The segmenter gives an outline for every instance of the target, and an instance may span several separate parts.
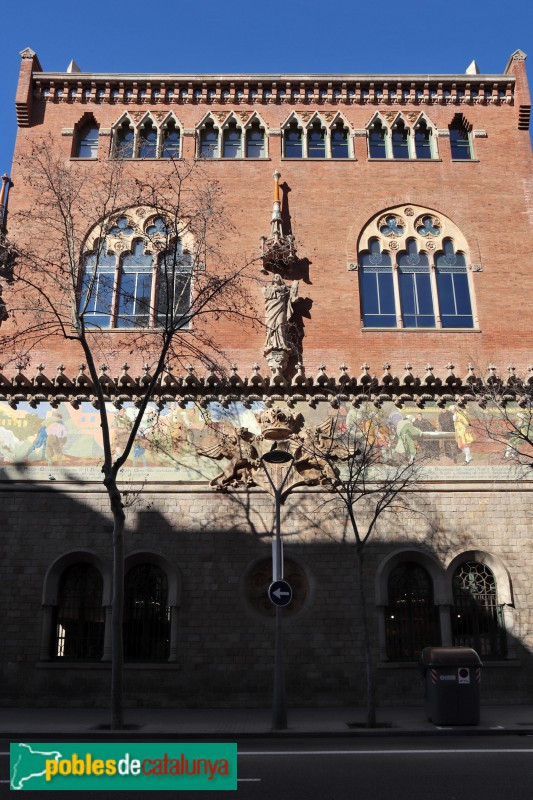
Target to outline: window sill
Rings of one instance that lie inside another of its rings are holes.
[[[76,157],[72,156],[74,157],[70,157],[70,161],[83,162],[96,162],[98,161],[98,157]]]
[[[84,669],[93,670],[111,670],[111,661],[86,662],[74,661],[41,661],[36,663],[36,669],[71,669],[80,670]],[[124,669],[143,670],[181,670],[181,664],[177,662],[124,662]]]
[[[392,157],[388,158],[378,158],[368,157],[368,162],[388,163],[392,162],[409,163],[441,163],[443,159],[439,158],[422,159],[412,158],[396,158]]]
[[[470,158],[472,159],[457,159],[451,158],[452,163],[481,163],[479,159]]]
[[[326,157],[322,158],[296,157],[282,157],[282,162],[298,162],[325,163],[336,162],[340,163],[345,162],[352,163],[358,160],[354,157],[340,158]]]
[[[101,333],[110,334],[120,334],[131,333],[135,334],[144,333],[148,334],[151,333],[160,333],[165,329],[162,327],[142,327],[138,328],[128,327],[118,328],[120,327],[108,328],[86,327],[85,334],[90,334],[94,333],[103,334]],[[192,326],[179,328],[174,332],[177,334],[182,332],[187,333],[192,333]]]
[[[405,668],[412,669],[417,669],[418,671],[422,671],[422,667],[419,661],[383,661],[377,664],[378,669],[389,669],[393,670]],[[500,660],[492,660],[481,657],[483,665],[483,669],[488,668],[518,668],[522,667],[522,663],[518,659]]]
[[[457,333],[474,333],[478,334],[482,332],[480,328],[427,328],[421,327],[417,328],[381,327],[362,327],[360,329],[362,333],[382,332],[403,333],[418,333],[422,332],[427,333],[450,334]]]
[[[217,157],[211,158],[199,157],[195,157],[195,161],[204,163],[221,162],[227,163],[236,162],[268,162],[272,160],[270,157],[246,158],[247,157],[231,158]]]

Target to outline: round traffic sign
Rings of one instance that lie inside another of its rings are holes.
[[[268,591],[268,595],[271,602],[275,605],[281,607],[288,605],[292,599],[292,589],[289,583],[284,580],[277,580],[270,585]]]

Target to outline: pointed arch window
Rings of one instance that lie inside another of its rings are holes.
[[[363,322],[365,327],[396,327],[397,323],[394,294],[392,267],[390,254],[381,252],[379,240],[371,240],[369,244],[369,250],[361,255],[360,284]]]
[[[133,157],[134,151],[134,129],[128,119],[125,119],[115,132],[115,157],[124,159]]]
[[[51,649],[51,658],[72,661],[100,660],[103,653],[105,617],[102,601],[103,580],[99,571],[94,565],[87,563],[75,563],[65,569],[60,578],[53,630],[53,639]]]
[[[368,136],[369,152],[370,158],[387,158],[387,150],[386,141],[387,133],[385,128],[381,121],[378,118],[372,125],[369,130]]]
[[[349,158],[349,139],[348,130],[340,120],[331,128],[331,158]]]
[[[125,216],[115,222],[109,231],[109,238],[122,237],[120,256],[108,252],[106,238],[99,254],[89,253],[83,261],[79,310],[86,328],[108,329],[113,328],[131,329],[152,327],[183,328],[189,324],[192,299],[192,285],[193,255],[183,247],[182,241],[164,243],[169,233],[161,216],[148,222],[145,235],[134,237],[134,229]]]
[[[176,120],[171,119],[163,126],[161,134],[161,157],[175,159],[180,157],[181,134],[180,130],[175,121]]]
[[[285,129],[284,134],[284,154],[285,158],[303,158],[303,133],[296,120],[293,120],[288,128]]]
[[[223,129],[223,145],[223,158],[242,158],[242,133],[241,129],[237,127],[235,120],[231,120],[229,124]]]
[[[426,121],[423,119],[415,126],[414,137],[414,142],[416,158],[420,160],[425,160],[433,158],[432,147],[432,132]]]
[[[426,253],[419,253],[416,241],[411,239],[407,241],[407,250],[398,256],[399,285],[403,326],[407,328],[420,327],[435,327],[435,316],[433,308],[429,261]]]
[[[472,160],[472,154],[471,135],[463,117],[459,115],[456,115],[449,127],[451,155],[452,159],[463,160]]]
[[[77,131],[75,151],[75,156],[79,158],[96,159],[97,157],[99,137],[99,129],[93,119],[81,126]]]
[[[317,119],[312,125],[308,131],[307,138],[307,156],[314,159],[321,158],[325,158],[326,154],[326,130]]]
[[[418,563],[406,561],[397,565],[390,573],[388,581],[388,606],[386,610],[386,638],[388,658],[393,661],[418,661],[423,648],[427,646],[438,646],[441,642],[438,610],[434,603],[433,585],[431,577],[427,570]]]
[[[503,605],[498,603],[496,580],[492,571],[487,565],[476,561],[466,561],[458,566],[453,577],[452,637],[454,646],[466,646],[474,648],[482,658],[505,658],[507,653],[505,629],[503,615]]]
[[[391,141],[393,158],[400,159],[407,159],[410,157],[409,146],[409,131],[402,119],[393,125],[391,133]]]
[[[263,158],[266,156],[265,135],[264,131],[261,127],[259,122],[256,120],[246,131],[246,158]]]
[[[452,239],[444,239],[443,244],[444,250],[436,255],[436,263],[437,283],[440,311],[443,328],[454,328],[459,327],[470,328],[474,326],[466,260],[462,253],[456,253]]]
[[[207,159],[217,158],[219,153],[219,133],[212,121],[208,121],[204,127],[200,132],[200,157]]]
[[[129,661],[167,661],[170,654],[170,608],[168,602],[168,579],[162,569],[155,564],[143,563],[132,567],[125,576],[124,589],[124,658]]]
[[[138,158],[151,159],[156,158],[157,154],[157,131],[152,121],[151,120],[147,120],[139,131],[138,140]]]

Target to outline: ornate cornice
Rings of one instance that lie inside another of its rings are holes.
[[[191,365],[184,374],[178,374],[171,369],[166,370],[157,383],[152,400],[161,405],[171,401],[183,405],[191,401],[206,405],[211,402],[229,403],[237,400],[247,406],[257,401],[263,401],[267,407],[282,401],[291,406],[304,402],[312,406],[325,401],[335,406],[342,402],[373,402],[378,406],[390,400],[400,407],[411,400],[422,406],[427,402],[448,403],[485,402],[488,388],[496,388],[504,399],[521,401],[524,391],[529,395],[533,387],[533,366],[529,366],[525,378],[517,379],[515,366],[510,365],[502,374],[491,364],[484,375],[469,364],[463,377],[450,361],[443,369],[436,372],[432,365],[428,364],[423,375],[418,375],[408,363],[396,374],[388,363],[375,373],[365,362],[359,374],[351,374],[348,366],[342,365],[337,373],[328,373],[326,366],[321,364],[315,377],[308,376],[301,364],[292,379],[261,374],[259,365],[254,365],[250,375],[240,375],[237,365],[233,365],[231,375],[222,377],[213,373],[198,374]],[[20,402],[28,402],[33,406],[45,401],[54,405],[67,402],[76,407],[85,402],[98,406],[95,387],[84,365],[80,365],[78,372],[67,375],[63,365],[49,369],[41,364],[33,370],[17,366],[13,372],[0,366],[0,400],[14,407]],[[98,378],[106,402],[119,406],[126,402],[139,402],[151,378],[149,366],[145,367],[142,375],[132,376],[126,363],[120,374],[113,377],[105,364],[100,369]]]

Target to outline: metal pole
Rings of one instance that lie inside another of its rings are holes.
[[[274,669],[273,700],[272,730],[285,730],[287,726],[287,714],[284,657],[283,647],[282,608],[276,605]],[[276,570],[278,574],[273,576],[274,580],[280,580],[283,576],[283,570],[281,544],[280,512],[281,504],[281,492],[275,489],[276,537],[277,561]]]
[[[272,730],[285,730],[287,726],[287,711],[283,638],[282,616],[283,608],[276,605],[275,632],[274,668],[272,718]],[[275,538],[276,558],[273,564],[273,581],[282,579],[284,574],[281,532],[281,508],[282,494],[287,482],[294,460],[293,456],[289,458],[290,464],[287,472],[280,486],[276,486],[267,468],[268,458],[262,457],[261,463],[274,494],[275,504]]]

